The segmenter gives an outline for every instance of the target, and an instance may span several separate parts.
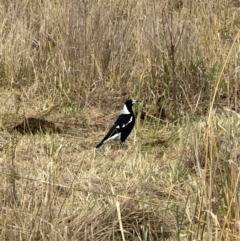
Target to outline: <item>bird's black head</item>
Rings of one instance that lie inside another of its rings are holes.
[[[125,114],[131,113],[132,111],[132,107],[136,102],[136,100],[128,99],[125,103],[124,105],[123,112]]]

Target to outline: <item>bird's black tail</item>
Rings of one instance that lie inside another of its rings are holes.
[[[96,147],[97,148],[98,148],[103,145],[106,141],[108,141],[109,138],[113,136],[113,135],[118,133],[114,125],[109,131],[107,134],[102,140]]]
[[[95,147],[98,148],[101,146],[102,146],[103,142],[101,142]]]

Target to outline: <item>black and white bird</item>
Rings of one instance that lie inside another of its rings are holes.
[[[135,124],[135,117],[133,112],[132,107],[136,102],[136,100],[132,100],[130,99],[125,102],[122,112],[118,118],[117,119],[115,123],[104,138],[103,139],[96,147],[97,148],[98,148],[105,143],[110,140],[116,139],[120,139],[121,143],[123,143],[129,135],[131,132]]]

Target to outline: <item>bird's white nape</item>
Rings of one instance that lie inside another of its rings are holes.
[[[122,109],[122,114],[130,114],[130,113],[126,105],[124,103],[123,111]]]

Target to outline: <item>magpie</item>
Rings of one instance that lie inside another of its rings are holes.
[[[97,148],[98,148],[105,143],[110,140],[116,139],[120,139],[122,144],[124,142],[131,132],[135,124],[135,117],[133,112],[132,107],[136,102],[136,100],[135,100],[130,99],[125,102],[122,112],[117,119],[114,124],[111,128],[107,134],[103,139],[96,147]]]

